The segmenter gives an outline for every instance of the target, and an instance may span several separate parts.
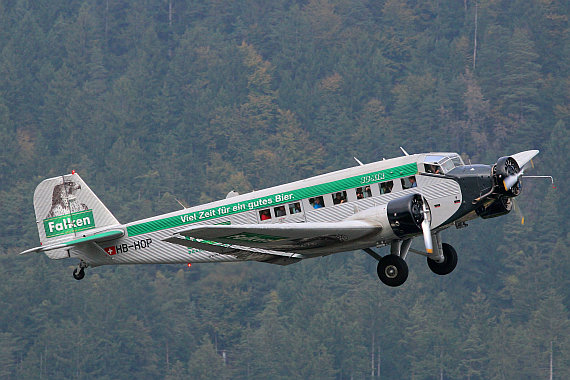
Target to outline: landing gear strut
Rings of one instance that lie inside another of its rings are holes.
[[[85,274],[85,268],[87,268],[88,264],[87,264],[83,261],[81,261],[78,267],[74,269],[73,273],[73,277],[77,280],[80,280],[84,278]]]
[[[450,245],[446,243],[442,243],[442,250],[444,259],[441,263],[427,257],[427,263],[431,271],[436,274],[441,275],[446,275],[452,272],[455,268],[457,264],[457,254],[454,248]]]

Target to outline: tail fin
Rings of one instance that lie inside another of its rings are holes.
[[[82,236],[81,232],[93,229],[120,224],[117,220],[80,177],[79,175],[74,173],[45,180],[37,186],[34,195],[34,205],[40,240],[42,245],[49,244],[75,239]]]

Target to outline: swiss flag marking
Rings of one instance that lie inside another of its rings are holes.
[[[111,246],[106,248],[105,247],[105,251],[109,256],[116,255],[117,251],[116,252],[116,248],[115,246]]]

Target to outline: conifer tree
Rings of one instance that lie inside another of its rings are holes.
[[[204,380],[215,378],[218,379],[223,379],[227,378],[227,371],[223,362],[222,356],[217,353],[214,346],[211,341],[210,337],[207,334],[203,336],[201,344],[198,347],[192,354],[189,359],[188,366],[188,375],[190,378]]]

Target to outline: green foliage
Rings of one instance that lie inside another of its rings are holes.
[[[204,380],[215,378],[220,379],[226,378],[226,370],[221,356],[216,351],[214,346],[210,340],[210,338],[207,334],[202,338],[202,342],[190,357],[188,367],[188,374],[189,378]]]
[[[0,4],[0,280],[0,378],[130,379],[135,378],[298,378],[531,379],[547,377],[551,358],[555,378],[570,378],[569,306],[570,302],[568,200],[570,98],[568,1],[370,1],[358,0],[264,1],[59,1],[46,2],[8,1]],[[338,255],[281,268],[258,263],[196,265],[189,269],[167,266],[94,268],[80,284],[71,278],[71,262],[53,262],[44,257],[15,257],[15,253],[38,244],[32,201],[33,188],[44,178],[77,170],[122,223],[178,209],[177,199],[188,206],[223,198],[231,190],[246,192],[353,165],[352,156],[367,162],[400,155],[399,145],[411,152],[452,150],[475,162],[493,162],[500,156],[526,149],[541,149],[534,172],[554,175],[556,189],[528,180],[519,202],[526,221],[524,227],[516,214],[485,222],[474,221],[467,231],[445,233],[460,253],[458,269],[447,278],[436,277],[426,267],[424,258],[410,257],[410,280],[400,289],[379,286],[373,259],[359,253]]]

